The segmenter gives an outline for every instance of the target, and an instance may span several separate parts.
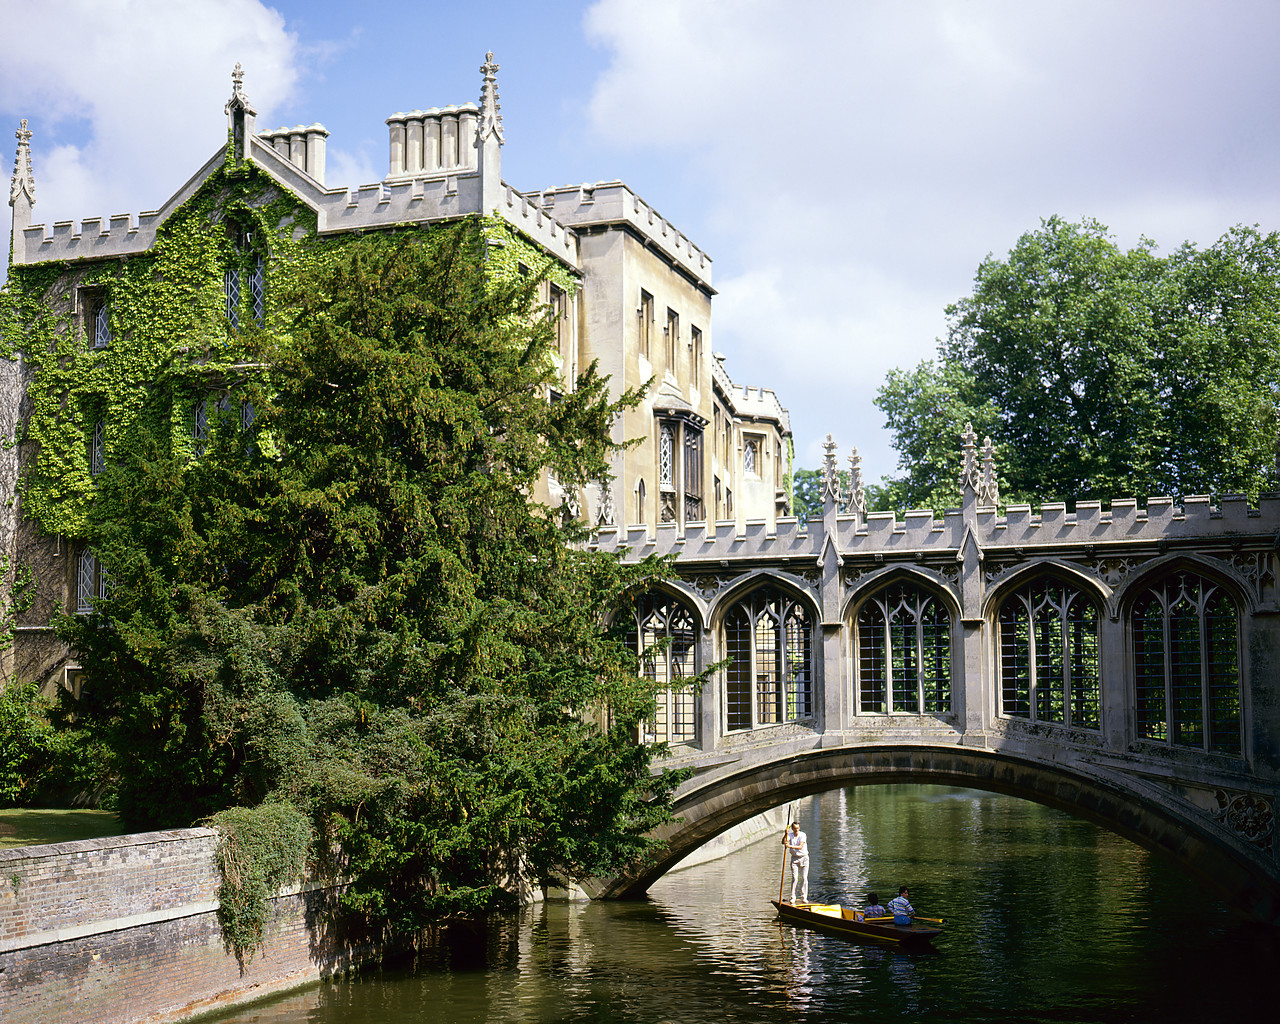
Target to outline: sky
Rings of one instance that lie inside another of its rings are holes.
[[[29,118],[37,200],[34,223],[157,209],[223,144],[232,67],[240,61],[260,130],[319,121],[329,130],[327,183],[355,185],[380,180],[387,171],[387,117],[394,112],[478,100],[485,52],[495,53],[505,132],[503,179],[521,190],[621,178],[714,259],[713,344],[737,384],[772,387],[791,414],[798,466],[818,467],[826,434],[859,449],[869,482],[896,471],[897,455],[874,399],[887,371],[929,359],[947,330],[946,305],[970,294],[977,265],[989,254],[1000,256],[1048,216],[1101,221],[1126,248],[1147,236],[1168,252],[1188,240],[1207,246],[1238,222],[1280,229],[1280,5],[1271,0],[686,0],[332,2],[315,0],[0,0],[8,46],[0,68],[0,129]]]

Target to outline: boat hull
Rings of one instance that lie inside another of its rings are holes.
[[[881,922],[858,920],[854,910],[836,905],[814,904],[793,904],[771,900],[782,920],[792,924],[808,927],[856,940],[888,943],[903,946],[919,947],[929,945],[935,937],[941,934],[941,929],[914,921],[910,926],[896,926],[891,921]]]

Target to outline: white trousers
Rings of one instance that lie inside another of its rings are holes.
[[[808,857],[798,858],[792,855],[791,860],[792,877],[791,900],[792,904],[796,903],[797,889],[799,887],[801,902],[807,902],[807,879],[809,862]]]

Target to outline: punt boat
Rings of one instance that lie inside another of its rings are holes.
[[[861,911],[835,904],[793,903],[770,900],[784,922],[812,928],[853,939],[885,942],[901,946],[916,947],[926,946],[941,933],[942,920],[922,924],[925,919],[914,919],[910,926],[895,926],[892,916],[868,918]]]

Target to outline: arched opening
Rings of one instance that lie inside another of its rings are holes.
[[[657,591],[638,599],[633,610],[633,626],[628,635],[628,645],[639,655],[642,674],[660,685],[654,716],[641,725],[641,741],[648,743],[691,743],[697,741],[699,697],[690,681],[699,673],[696,616],[689,606],[669,593]]]
[[[725,671],[725,727],[728,732],[744,731],[813,717],[813,617],[801,599],[769,583],[750,591],[736,600],[723,619],[723,649],[729,664]]]
[[[950,713],[952,696],[951,617],[940,596],[912,580],[899,578],[866,597],[853,617],[851,662],[855,676],[856,712],[861,715],[882,714],[914,714],[941,715]]]

